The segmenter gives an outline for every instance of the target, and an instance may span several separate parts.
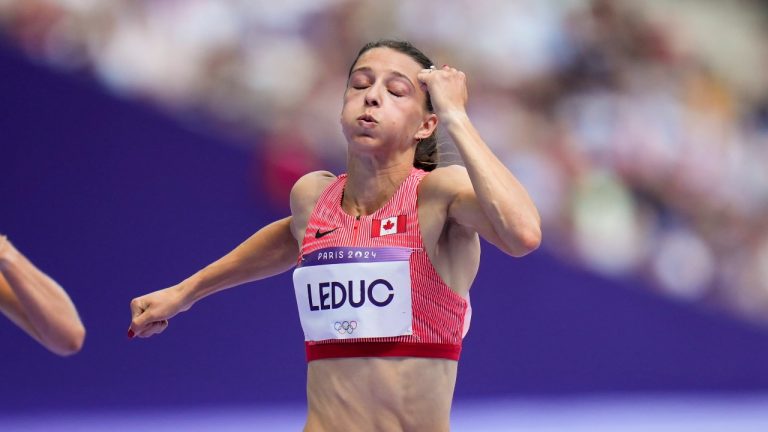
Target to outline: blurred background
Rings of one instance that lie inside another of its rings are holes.
[[[539,250],[524,259],[510,259],[486,244],[472,296],[474,316],[460,364],[453,421],[455,430],[765,430],[768,425],[768,62],[768,6],[757,0],[608,0],[354,1],[350,0],[212,1],[0,0],[0,228],[24,254],[68,289],[89,331],[83,352],[69,359],[54,358],[8,322],[0,324],[0,426],[4,430],[98,430],[142,427],[151,430],[298,430],[304,415],[305,361],[289,274],[212,296],[174,320],[164,336],[141,342],[126,339],[130,298],[177,282],[222,255],[269,221],[288,215],[288,190],[299,176],[314,169],[344,172],[346,146],[337,121],[348,67],[362,44],[381,38],[409,39],[438,65],[450,64],[469,74],[471,118],[487,142],[530,192],[543,218],[544,242]],[[447,136],[442,136],[444,163],[461,163]]]

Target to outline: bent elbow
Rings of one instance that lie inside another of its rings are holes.
[[[54,346],[50,346],[49,349],[56,354],[63,357],[71,356],[81,351],[85,341],[86,330],[82,324],[79,324],[68,331],[62,337]]]
[[[506,252],[510,255],[516,257],[522,257],[538,249],[541,244],[542,236],[540,226],[536,224],[524,232],[519,234],[508,248]]]
[[[81,351],[84,344],[85,337],[86,335],[86,331],[83,325],[79,323],[71,333],[66,345],[68,351],[67,355],[71,355],[77,353]]]
[[[528,250],[528,253],[532,252],[540,247],[542,239],[542,235],[540,227],[536,225],[535,229],[532,229],[527,235],[523,237],[522,242],[523,247]]]

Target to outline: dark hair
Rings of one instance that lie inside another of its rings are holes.
[[[389,48],[407,55],[420,64],[423,68],[427,69],[434,65],[432,61],[422,52],[407,41],[401,41],[384,39],[374,42],[370,42],[361,48],[350,67],[348,78],[350,77],[355,64],[364,53],[375,48]],[[436,129],[430,136],[419,141],[416,147],[416,151],[414,157],[413,166],[426,171],[432,171],[438,166],[437,133]],[[433,107],[429,93],[426,93],[426,99],[425,108],[430,112],[434,112]]]

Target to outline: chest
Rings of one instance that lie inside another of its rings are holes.
[[[423,249],[418,215],[414,205],[410,209],[406,207],[384,209],[368,216],[353,217],[335,208],[317,209],[313,212],[307,222],[301,249],[303,255],[320,249],[331,247],[364,247],[368,248],[387,247],[403,247],[413,249]]]

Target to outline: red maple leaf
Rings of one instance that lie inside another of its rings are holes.
[[[391,220],[387,220],[386,224],[382,225],[382,227],[386,230],[391,230],[394,226],[394,225]]]

